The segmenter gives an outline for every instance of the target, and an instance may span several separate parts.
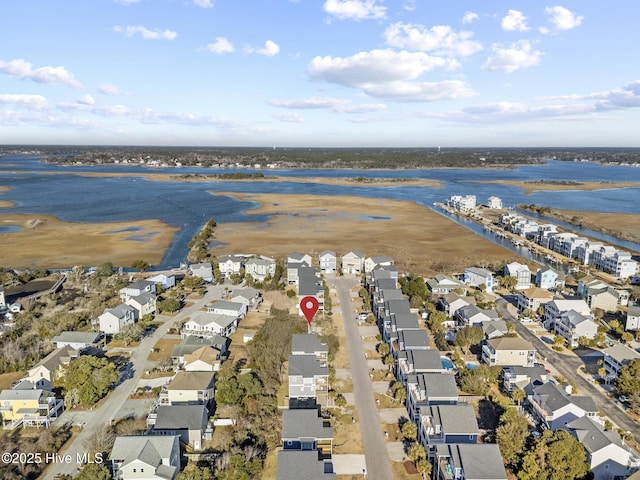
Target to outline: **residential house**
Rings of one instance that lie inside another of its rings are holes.
[[[268,277],[272,277],[275,275],[276,265],[275,260],[265,257],[250,257],[245,263],[245,275],[250,275],[254,280],[263,281]]]
[[[391,345],[394,355],[399,355],[400,352],[418,350],[429,350],[430,346],[429,345],[430,341],[428,332],[425,329],[413,330],[402,330],[397,332],[397,336],[392,338],[392,345]]]
[[[213,268],[210,262],[206,262],[204,263],[197,263],[189,265],[189,269],[192,275],[202,279],[206,282],[212,282],[214,278]]]
[[[392,313],[384,319],[383,339],[390,344],[397,338],[398,332],[405,330],[420,330],[420,328],[417,315],[412,313],[402,313],[396,314]]]
[[[180,459],[179,436],[175,435],[167,436],[139,435],[137,436],[120,436],[116,437],[109,459],[112,465],[112,475],[114,480],[152,479],[165,480],[174,480],[180,470]]]
[[[418,441],[431,453],[431,446],[438,444],[477,444],[480,432],[473,407],[469,404],[463,403],[452,405],[434,405],[427,407],[421,409],[418,425]]]
[[[63,399],[56,398],[54,394],[49,391],[41,389],[5,389],[0,392],[0,413],[4,428],[13,429],[20,426],[24,427],[29,426],[40,426],[49,427],[52,421],[60,415],[64,408],[64,403]]]
[[[151,293],[155,294],[156,288],[155,290],[156,283],[152,281],[148,280],[141,280],[131,284],[119,290],[119,294],[122,302],[127,302],[130,298],[138,296],[144,293]]]
[[[466,285],[458,280],[443,274],[438,274],[431,278],[426,280],[426,285],[433,295],[445,295],[449,294],[455,290],[460,290],[465,293],[466,289]]]
[[[407,410],[411,419],[417,423],[419,417],[420,409],[432,405],[457,404],[459,397],[455,379],[453,375],[446,373],[422,373],[420,374],[409,374],[406,381],[407,397]]]
[[[476,299],[472,296],[463,296],[455,292],[451,292],[446,294],[440,298],[439,302],[442,307],[443,311],[450,317],[454,316],[457,310],[465,306],[470,305],[476,305]]]
[[[214,372],[184,372],[180,371],[173,377],[160,396],[160,403],[164,405],[204,405],[209,406],[214,398]]]
[[[101,332],[88,332],[68,331],[64,331],[52,338],[52,342],[57,349],[61,349],[65,347],[70,347],[74,350],[81,351],[89,349],[102,350],[105,345],[105,335]]]
[[[155,284],[160,284],[166,290],[175,286],[176,284],[176,274],[165,274],[161,273],[154,276],[146,278],[146,280],[154,283]]]
[[[553,382],[548,382],[533,389],[533,394],[529,395],[528,399],[532,412],[539,422],[543,424],[545,428],[554,430],[560,428],[564,428],[570,422],[578,418],[586,416],[596,418],[598,415],[598,410],[592,397],[590,396],[574,396],[561,388]]]
[[[413,374],[430,373],[446,373],[446,369],[443,367],[440,352],[437,350],[406,350],[398,353],[395,365],[395,370],[396,378],[404,384],[407,380],[408,376]]]
[[[486,269],[474,267],[466,268],[463,276],[465,284],[479,288],[483,289],[487,292],[492,292],[494,283],[493,280],[493,273]]]
[[[640,303],[631,303],[628,307],[626,318],[625,326],[625,330],[630,331],[638,331],[640,327]]]
[[[482,347],[482,361],[491,366],[499,365],[508,366],[517,366],[532,367],[535,362],[535,357],[536,351],[532,343],[525,340],[519,337],[502,337],[485,341]]]
[[[33,387],[45,390],[51,390],[53,386],[53,382],[63,374],[63,368],[67,365],[74,359],[79,357],[80,353],[69,345],[56,349],[51,352],[36,365],[28,370],[27,375],[22,379],[31,383]]]
[[[516,297],[518,310],[521,312],[536,312],[547,303],[553,300],[553,294],[547,290],[536,287],[531,287],[527,289],[519,291]]]
[[[289,409],[282,412],[282,447],[286,450],[313,450],[322,452],[323,455],[331,455],[334,435],[333,428],[320,416],[317,409]]]
[[[155,293],[148,292],[144,292],[137,296],[132,297],[127,300],[126,304],[136,309],[138,318],[141,318],[147,315],[151,316],[155,314],[156,310],[156,297]]]
[[[291,355],[314,355],[318,360],[322,367],[327,366],[329,349],[327,344],[321,343],[317,335],[315,334],[292,334],[292,342]]]
[[[364,268],[365,254],[357,250],[353,250],[342,256],[341,260],[342,266],[342,272],[345,274],[349,274],[360,275],[363,271]]]
[[[308,254],[303,254],[296,252],[292,252],[287,258],[287,264],[297,264],[299,265],[304,264],[307,266],[312,266],[312,257]]]
[[[208,427],[209,419],[209,412],[205,405],[159,405],[156,410],[156,413],[149,415],[146,426],[151,427],[151,433],[155,435],[172,436],[178,436],[183,444],[187,445],[197,451],[202,449],[204,440],[210,439],[213,432],[212,428]]]
[[[125,304],[121,304],[112,308],[107,308],[98,318],[99,330],[108,335],[113,335],[118,333],[126,326],[133,325],[138,319],[138,311],[132,306]]]
[[[484,334],[484,338],[488,340],[505,336],[511,331],[508,324],[505,320],[499,319],[500,320],[483,321],[481,325]]]
[[[564,312],[572,310],[582,315],[586,316],[590,315],[590,308],[584,300],[575,300],[555,299],[550,302],[544,304],[544,322],[547,329],[552,329],[555,321]]]
[[[321,364],[315,354],[304,354],[302,355],[290,355],[288,364],[289,396],[290,399],[305,401],[311,399],[322,405],[326,405],[328,394],[328,367]]]
[[[304,475],[304,480],[335,480],[337,475],[333,473],[333,466],[330,460],[320,460],[318,452],[305,450],[301,451],[297,450],[281,450],[277,454],[276,480],[300,480],[302,472]]]
[[[231,255],[225,255],[218,258],[218,264],[221,275],[225,278],[230,278],[234,274],[240,274],[243,264],[243,259],[241,256]]]
[[[602,424],[589,417],[584,417],[573,420],[564,427],[583,445],[587,453],[587,463],[589,463],[594,480],[624,479],[640,468],[640,457],[626,445],[617,432],[613,431],[607,431]]]
[[[214,372],[219,371],[223,359],[219,356],[219,351],[212,347],[208,346],[203,346],[190,353],[183,355],[183,363],[182,368],[186,371],[201,371]]]
[[[369,273],[373,271],[375,267],[380,266],[390,266],[394,265],[394,259],[390,257],[386,256],[374,256],[368,257],[364,260],[364,269],[365,273]]]
[[[508,264],[504,268],[504,276],[511,276],[517,279],[517,283],[515,288],[519,290],[529,289],[531,285],[531,272],[528,266],[517,262],[513,262]]]
[[[487,208],[492,209],[502,209],[503,207],[502,201],[499,197],[495,196],[490,196],[488,199],[487,204]]]
[[[324,289],[322,285],[316,269],[312,267],[303,266],[298,269],[299,274],[298,279],[298,311],[300,316],[304,315],[300,305],[303,298],[311,296],[318,300],[319,307],[319,311],[324,311]]]
[[[508,366],[504,367],[502,373],[503,389],[507,392],[511,392],[518,388],[524,390],[528,397],[533,394],[533,389],[548,382],[552,376],[543,367],[535,365],[531,367],[513,366]]]
[[[508,480],[498,444],[439,444],[435,446],[433,479],[438,480]]]
[[[311,267],[311,264],[306,262],[291,262],[287,264],[287,281],[289,285],[293,284],[298,285],[299,281],[300,269],[307,268]]]
[[[452,195],[446,202],[447,205],[457,210],[464,212],[468,212],[474,210],[476,206],[476,195],[468,195],[464,196],[458,195]]]
[[[536,270],[536,275],[535,284],[540,288],[544,289],[553,290],[557,288],[558,284],[558,273],[554,270],[549,267],[544,267]]]
[[[240,303],[246,305],[248,309],[256,306],[260,304],[262,300],[261,293],[257,289],[250,287],[246,287],[237,289],[232,292],[230,300],[234,303]]]
[[[335,252],[330,250],[325,250],[319,254],[319,258],[320,272],[324,273],[334,274],[337,270],[337,256]]]
[[[587,339],[594,339],[597,334],[598,326],[591,315],[584,315],[573,310],[569,310],[561,314],[559,318],[556,318],[554,325],[554,333],[562,336],[570,347],[578,347],[581,336]]]
[[[498,320],[499,316],[496,310],[481,309],[475,305],[468,305],[456,310],[455,315],[458,326],[482,326],[483,323]]]
[[[382,277],[379,276],[383,274],[388,276],[388,278],[392,278],[398,281],[398,267],[395,265],[376,265],[370,275],[376,275],[378,279]]]
[[[640,353],[626,345],[618,344],[610,347],[601,352],[604,354],[603,365],[607,372],[606,379],[608,382],[616,379],[621,369],[633,360],[640,360]]]
[[[246,304],[240,302],[218,301],[211,304],[207,305],[207,313],[218,315],[235,316],[239,321],[246,316],[248,309]]]
[[[210,337],[201,337],[189,335],[182,338],[178,344],[174,346],[171,356],[175,366],[181,367],[185,362],[185,357],[193,354],[202,348],[208,348],[213,349],[216,353],[216,359],[220,361],[227,355],[230,342],[229,338],[218,335],[214,335]],[[195,357],[188,357],[192,362]]]
[[[237,330],[238,322],[238,317],[234,315],[217,314],[201,311],[197,311],[182,325],[181,334],[183,338],[188,336],[207,337],[213,337],[217,335],[228,337]]]

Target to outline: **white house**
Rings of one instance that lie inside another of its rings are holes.
[[[579,339],[583,337],[590,340],[596,338],[598,326],[594,321],[591,315],[584,315],[569,309],[569,311],[561,313],[560,317],[556,318],[554,324],[554,333],[564,337],[568,345],[573,348],[579,346]]]
[[[342,256],[341,260],[342,262],[342,269],[343,273],[347,274],[351,274],[360,275],[364,269],[365,254],[357,250],[353,250]]]
[[[159,274],[148,278],[145,280],[152,282],[156,284],[161,284],[165,290],[174,287],[176,283],[176,278],[174,274],[168,274],[170,275],[163,274]]]
[[[499,197],[495,196],[491,196],[488,198],[487,207],[490,209],[502,209],[503,207],[502,201]]]
[[[640,303],[633,303],[629,304],[627,313],[625,326],[625,330],[630,331],[637,331],[640,326]]]
[[[243,263],[243,259],[241,256],[231,255],[225,255],[218,258],[218,264],[221,275],[225,278],[231,277],[231,275],[240,273]]]
[[[99,328],[103,333],[112,335],[120,332],[122,328],[128,325],[133,325],[138,319],[138,313],[136,309],[129,305],[121,304],[113,308],[107,309],[98,317]]]
[[[549,302],[544,305],[544,317],[545,327],[549,329],[553,328],[553,323],[563,312],[567,312],[571,310],[586,316],[590,315],[590,308],[584,300],[571,300],[557,299]]]
[[[469,195],[463,196],[457,195],[453,195],[446,201],[447,205],[457,210],[464,212],[468,212],[476,208],[476,195]]]
[[[528,289],[531,285],[531,272],[528,266],[517,262],[512,262],[504,267],[504,276],[510,276],[515,277],[517,281],[516,288],[520,290],[524,289]]]
[[[57,349],[63,348],[68,346],[75,350],[81,351],[90,348],[95,348],[100,349],[104,347],[105,343],[104,334],[101,332],[88,332],[68,331],[64,331],[52,338],[52,342]]]
[[[138,318],[142,318],[146,315],[151,315],[155,314],[156,310],[156,297],[155,293],[148,292],[144,292],[137,296],[129,298],[126,302],[127,305],[131,306],[137,310],[138,314]]]
[[[558,284],[558,273],[552,269],[548,267],[544,267],[536,270],[536,278],[535,282],[537,286],[543,289],[555,289]]]
[[[335,273],[337,269],[337,256],[335,252],[330,250],[325,250],[319,254],[319,258],[320,270],[323,273]]]
[[[365,273],[369,273],[373,271],[376,266],[391,266],[395,264],[393,258],[385,256],[373,256],[371,257],[367,257],[364,262],[364,267]]]
[[[112,478],[125,480],[142,479],[174,480],[180,470],[180,455],[179,436],[139,435],[141,436],[122,436],[116,437],[109,459],[112,464]]]
[[[220,315],[235,316],[239,320],[245,317],[247,313],[248,309],[247,303],[239,302],[218,301],[211,304],[207,305],[207,312],[213,314]]]
[[[260,257],[252,257],[245,262],[245,274],[251,275],[252,278],[258,281],[264,281],[268,277],[273,277],[275,274],[276,264],[275,260],[262,256]]]
[[[181,332],[183,338],[191,335],[206,338],[213,337],[217,335],[228,337],[237,330],[238,321],[238,317],[234,315],[217,314],[206,312],[198,311],[191,316],[183,325]]]
[[[493,292],[493,276],[492,272],[483,268],[471,267],[464,270],[464,280],[465,284],[480,288],[484,286],[486,292]]]
[[[120,297],[123,302],[127,302],[130,298],[138,296],[144,293],[151,293],[155,295],[155,282],[148,280],[142,280],[131,284],[119,290]]]

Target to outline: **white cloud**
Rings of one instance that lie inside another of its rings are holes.
[[[403,5],[403,9],[408,11],[412,12],[416,10],[416,0],[406,0],[404,4]]]
[[[378,111],[387,107],[383,104],[353,104],[351,100],[332,97],[310,97],[302,99],[273,99],[268,102],[273,106],[281,108],[306,110],[304,109],[328,109],[338,113],[365,113]]]
[[[635,81],[625,86],[608,92],[596,94],[592,94],[590,98],[600,98],[600,102],[597,102],[596,107],[601,110],[622,109],[635,108],[640,107],[640,81]]]
[[[493,53],[482,67],[483,71],[504,71],[510,73],[522,68],[525,68],[537,65],[540,63],[542,52],[533,49],[528,40],[520,40],[506,48],[499,45],[492,46]]]
[[[216,37],[215,42],[207,45],[207,50],[212,53],[219,54],[230,53],[234,51],[234,47],[228,39],[224,37]]]
[[[0,103],[9,104],[20,105],[32,110],[45,110],[49,108],[49,105],[45,97],[40,95],[22,94],[0,94]]]
[[[326,0],[323,6],[325,12],[341,20],[350,19],[358,21],[368,19],[381,19],[386,18],[386,7],[377,4],[377,0]]]
[[[477,94],[460,80],[449,80],[438,82],[414,82],[398,81],[381,84],[377,84],[365,85],[362,87],[364,92],[371,96],[397,102],[429,102],[472,97]]]
[[[98,91],[101,93],[105,95],[118,95],[122,93],[118,87],[114,85],[106,83],[99,84]]]
[[[329,56],[313,58],[308,67],[308,72],[311,78],[350,87],[358,87],[364,84],[371,84],[414,79],[424,73],[437,68],[455,69],[461,65],[454,60],[446,59],[429,55],[423,52],[396,51],[389,49],[357,53],[350,57],[333,57]]]
[[[462,19],[462,23],[465,24],[469,24],[473,22],[479,18],[478,14],[474,12],[468,11],[466,11]]]
[[[580,25],[585,17],[581,16],[578,16],[566,8],[561,6],[545,7],[545,12],[549,17],[549,21],[553,24],[556,29],[564,31],[572,29]]]
[[[281,114],[277,114],[273,117],[285,123],[303,123],[305,118],[301,115],[295,112],[292,113]]]
[[[267,40],[264,47],[260,49],[249,48],[249,52],[270,57],[277,55],[280,51],[280,46],[271,40]]]
[[[77,101],[78,103],[86,105],[93,105],[95,104],[95,100],[94,99],[91,95],[87,94],[77,99]]]
[[[173,40],[177,37],[177,33],[175,31],[154,29],[155,30],[150,30],[144,26],[140,25],[136,26],[130,26],[122,27],[117,25],[112,28],[116,33],[120,33],[128,37],[131,37],[137,34],[141,35],[144,40]]]
[[[422,25],[398,22],[388,26],[384,33],[385,40],[388,45],[399,48],[422,51],[430,51],[440,54],[467,57],[481,50],[483,46],[478,42],[469,39],[473,36],[473,32],[456,32],[449,26],[442,25],[428,28]]]
[[[8,62],[0,61],[0,72],[22,79],[28,79],[38,83],[53,84],[68,86],[74,88],[80,88],[81,84],[75,79],[74,75],[61,66],[57,67],[46,66],[35,69],[32,68],[32,64],[22,59],[16,59]]]
[[[504,31],[525,31],[529,29],[527,25],[527,20],[523,13],[516,10],[510,9],[505,17],[501,20],[501,25]]]
[[[193,4],[199,7],[204,8],[211,8],[215,5],[213,0],[193,0]]]

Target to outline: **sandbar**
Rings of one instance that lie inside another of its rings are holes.
[[[323,196],[292,194],[263,194],[224,192],[211,192],[212,194],[230,196],[243,201],[257,202],[260,207],[243,212],[248,216],[268,214],[271,218],[265,222],[217,223],[216,240],[225,244],[213,247],[210,252],[217,256],[236,253],[257,253],[282,258],[295,251],[316,254],[328,249],[342,255],[353,249],[361,250],[366,256],[385,255],[393,257],[402,271],[417,272],[423,275],[446,271],[461,271],[470,265],[482,265],[499,264],[522,259],[514,253],[476,234],[428,208],[412,202],[383,199],[369,199],[352,196]]]
[[[621,182],[592,181],[572,183],[567,184],[506,180],[483,180],[477,182],[484,183],[492,183],[508,185],[519,187],[525,190],[525,194],[529,195],[538,191],[589,191],[610,189],[631,188],[640,188],[640,182]]]
[[[179,229],[154,219],[137,221],[102,223],[79,223],[65,222],[52,215],[8,214],[0,214],[0,226],[20,226],[19,232],[0,233],[0,265],[9,268],[62,268],[76,265],[95,266],[111,261],[115,266],[129,267],[135,260],[145,260],[151,265],[158,264],[162,259],[164,252],[172,242],[175,234]]]

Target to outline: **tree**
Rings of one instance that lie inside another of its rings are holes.
[[[515,276],[505,276],[499,278],[499,285],[509,290],[513,290],[519,282]]]
[[[615,381],[615,386],[616,390],[619,395],[626,395],[628,396],[640,392],[640,360],[636,359],[633,359],[626,365],[621,368]]]
[[[150,266],[148,262],[144,260],[140,259],[139,259],[132,262],[131,267],[137,269],[141,272],[145,272]]]
[[[554,480],[558,479],[575,480],[584,478],[589,472],[590,468],[586,461],[587,457],[585,448],[571,434],[564,430],[559,429],[554,431],[546,430],[536,441],[531,449],[524,455],[521,470],[516,474],[520,480]]]
[[[424,447],[419,443],[415,442],[411,444],[407,453],[408,458],[415,463],[420,460],[426,458],[426,451]]]
[[[428,460],[424,459],[419,459],[416,463],[416,468],[423,478],[430,478],[431,474],[432,467],[431,464]]]
[[[392,354],[386,354],[388,355],[384,356],[383,361],[384,365],[388,367],[389,371],[393,365],[394,365],[395,361]]]
[[[499,446],[502,457],[506,463],[513,466],[517,465],[526,447],[526,443],[529,436],[529,423],[526,417],[512,408],[510,408],[501,415],[498,428],[496,430],[496,442]]]
[[[180,299],[172,298],[167,298],[162,300],[157,301],[156,305],[159,312],[162,313],[166,312],[173,313],[179,310],[181,305]]]
[[[97,267],[97,268],[95,272],[95,275],[99,277],[108,277],[112,275],[113,275],[114,269],[113,264],[110,262],[106,262]]]
[[[209,468],[205,467],[194,466],[191,468],[187,467],[181,472],[177,475],[176,480],[209,480],[213,478],[212,472]]]
[[[633,341],[634,337],[632,336],[634,335],[629,332],[623,332],[621,336],[621,341],[625,343],[629,343],[629,342]]]
[[[382,356],[384,357],[390,353],[390,348],[388,344],[384,342],[383,342],[378,345],[378,353]]]
[[[526,398],[526,393],[523,389],[519,388],[515,388],[511,393],[511,395],[514,401],[516,401],[518,405]]]
[[[443,331],[439,331],[441,332],[437,332],[434,336],[434,342],[439,351],[447,351],[451,348],[450,347],[446,339],[446,333]]]
[[[417,437],[418,432],[417,425],[412,421],[406,421],[403,425],[401,431],[404,438],[408,440],[415,441]]]
[[[435,334],[444,330],[444,323],[446,322],[447,318],[446,314],[441,311],[435,311],[430,313],[427,321],[429,329]]]
[[[553,341],[554,345],[558,347],[561,347],[565,345],[566,341],[564,337],[558,334],[554,336]]]
[[[64,367],[64,375],[55,382],[56,386],[60,386],[65,393],[75,390],[77,390],[77,398],[80,404],[87,405],[92,405],[105,396],[112,384],[119,380],[119,375],[114,364],[105,358],[100,358],[89,355],[79,357]]]
[[[347,401],[343,394],[337,394],[334,402],[337,407],[344,407],[347,405]]]
[[[481,327],[477,326],[465,326],[457,332],[454,342],[454,344],[462,348],[462,349],[466,349],[471,346],[480,343],[484,337],[484,333]]]
[[[200,288],[204,285],[204,281],[201,277],[195,276],[189,276],[182,279],[182,284],[184,288],[192,291],[198,290]]]
[[[118,333],[114,335],[114,338],[122,340],[125,346],[128,346],[132,343],[139,341],[142,337],[144,333],[144,328],[139,322],[133,324],[125,325]]]
[[[111,473],[109,469],[103,464],[99,463],[89,463],[84,465],[78,474],[73,478],[76,480],[111,480]]]

